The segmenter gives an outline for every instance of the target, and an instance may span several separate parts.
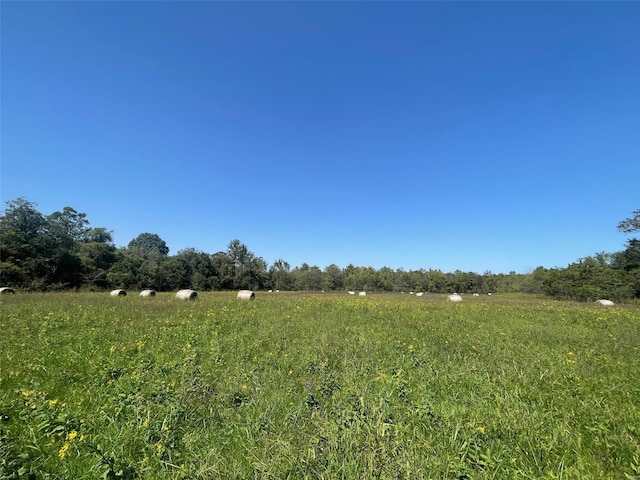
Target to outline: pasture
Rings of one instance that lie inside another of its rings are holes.
[[[170,292],[143,299],[134,292],[123,298],[103,293],[18,294],[0,298],[0,478],[247,479],[541,479],[640,479],[640,310],[635,306],[607,308],[522,297],[465,297],[461,304],[446,303],[446,296],[377,295],[258,293],[255,302],[237,301],[235,293],[199,293],[197,302],[181,302]]]

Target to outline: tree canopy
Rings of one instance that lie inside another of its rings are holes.
[[[189,287],[197,290],[262,289],[287,290],[360,290],[373,291],[451,293],[523,292],[584,301],[606,298],[617,300],[640,297],[640,238],[627,239],[624,250],[610,253],[602,252],[578,260],[563,268],[538,268],[527,274],[499,274],[456,271],[448,273],[433,269],[408,270],[349,265],[343,268],[333,264],[323,269],[306,263],[293,267],[283,258],[277,258],[271,266],[238,239],[231,240],[224,251],[209,253],[188,247],[171,256],[166,242],[156,233],[143,232],[132,239],[125,248],[114,245],[111,233],[106,227],[92,227],[87,215],[68,206],[45,217],[35,204],[22,197],[8,202],[0,218],[0,282],[4,285],[30,290],[127,288],[132,289],[152,288],[163,292]],[[640,210],[635,210],[633,216],[618,223],[618,230],[624,233],[640,232]]]

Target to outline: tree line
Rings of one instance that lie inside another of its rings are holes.
[[[203,291],[244,289],[303,290],[352,290],[404,292],[460,293],[523,292],[581,301],[592,301],[599,298],[622,300],[640,297],[640,239],[632,238],[626,242],[624,250],[612,253],[599,253],[580,259],[564,268],[538,268],[527,274],[509,273],[444,272],[434,269],[411,270],[365,267],[350,265],[343,268],[333,264],[323,269],[306,263],[293,267],[285,259],[277,259],[270,265],[237,239],[230,241],[225,251],[208,253],[192,248],[186,248],[172,255],[165,241],[156,234],[145,232],[132,239],[126,247],[115,247],[110,230],[103,227],[91,227],[87,215],[67,206],[49,215],[40,213],[34,203],[22,198],[7,202],[0,219],[0,284],[29,291],[76,290],[135,289],[152,288],[162,292],[190,288]],[[623,233],[640,232],[640,209],[631,216],[619,223],[618,228]]]

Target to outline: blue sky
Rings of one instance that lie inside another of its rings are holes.
[[[112,229],[117,246],[124,246],[142,231],[159,234],[174,253],[189,246],[214,254],[236,237],[269,263],[281,257],[294,266],[305,262],[322,268],[330,264],[452,271],[526,272],[538,266],[559,267],[596,252],[622,250],[626,237],[615,230],[618,222],[640,207],[640,2],[6,2],[1,7],[1,202],[22,196],[34,202],[45,215],[69,206],[86,213],[92,225]]]

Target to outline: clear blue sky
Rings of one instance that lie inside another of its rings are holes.
[[[640,207],[640,2],[15,2],[1,2],[2,143],[1,202],[24,196],[47,215],[68,205],[87,214],[92,226],[113,229],[116,245],[125,246],[141,232],[157,233],[175,253],[188,246],[214,254],[236,237],[269,263],[281,257],[295,267],[304,262],[324,268],[327,264],[474,271],[525,272],[538,266],[559,267],[596,252],[623,250],[626,237],[616,231],[616,224]]]

